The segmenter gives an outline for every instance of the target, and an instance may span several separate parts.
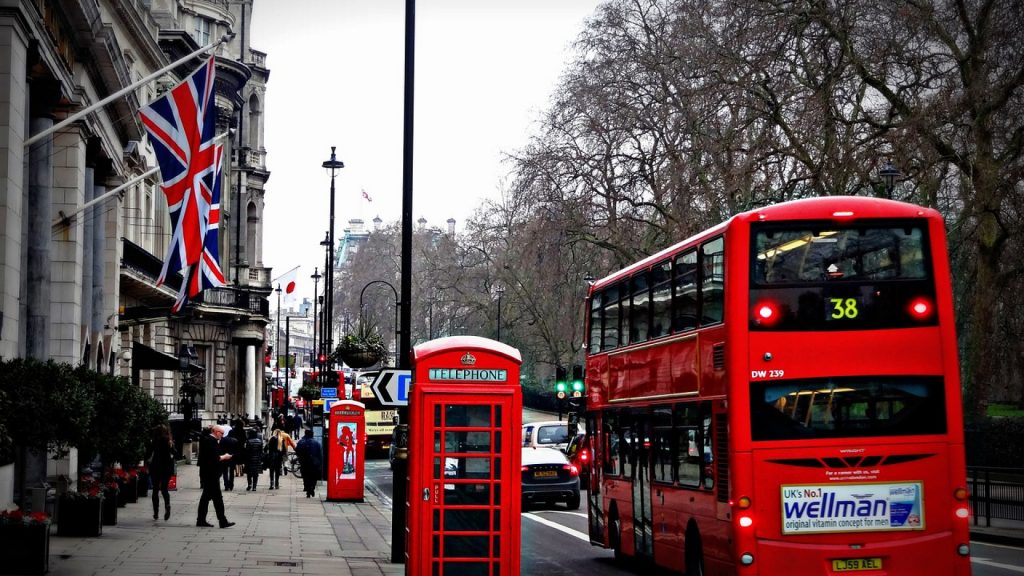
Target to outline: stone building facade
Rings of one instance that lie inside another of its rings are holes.
[[[196,351],[189,364],[201,367],[206,386],[199,417],[208,422],[223,413],[260,415],[263,405],[263,356],[271,272],[262,266],[263,191],[269,175],[263,138],[263,104],[269,75],[265,54],[250,47],[253,0],[0,0],[0,356],[57,360],[129,376],[173,410],[177,406],[182,348]],[[154,157],[138,115],[138,109],[194,71],[202,61],[197,57],[44,137],[44,131],[229,33],[232,39],[211,49],[217,58],[216,77],[217,134],[225,149],[219,249],[228,287],[207,291],[181,314],[170,314],[181,275],[155,286],[172,231]]]

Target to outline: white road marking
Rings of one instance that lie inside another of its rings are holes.
[[[583,512],[576,511],[550,510],[543,510],[535,513],[548,513],[569,515],[576,516],[584,518],[588,517],[587,513]]]
[[[980,564],[1024,574],[1024,567],[1000,563],[983,558],[972,557],[971,560],[972,563]]]
[[[578,531],[541,517],[533,513],[523,513],[522,516],[577,538],[589,543],[590,540],[588,535]]]

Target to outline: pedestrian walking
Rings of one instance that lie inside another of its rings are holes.
[[[248,484],[247,491],[256,491],[258,480],[263,470],[264,460],[264,444],[260,437],[257,430],[252,429],[248,431],[248,438],[245,445],[246,452],[245,461],[245,471],[247,476]]]
[[[168,520],[170,515],[169,488],[169,482],[174,472],[174,447],[168,425],[159,425],[154,429],[150,454],[148,461],[149,476],[152,486],[153,519],[157,520],[159,516],[159,499],[161,494],[164,502],[164,521]]]
[[[313,439],[313,430],[305,430],[303,438],[296,444],[295,452],[300,464],[305,494],[307,498],[315,497],[315,489],[322,472],[322,456],[320,444]]]
[[[240,449],[243,453],[232,460],[233,466],[235,470],[235,477],[241,477],[244,473],[244,450],[248,437],[243,420],[239,417],[235,416],[232,423],[232,428],[229,435],[237,440]]]
[[[270,462],[270,490],[280,489],[279,483],[282,472],[282,466],[289,447],[294,449],[296,445],[290,435],[281,428],[275,428],[268,439],[267,446]]]
[[[215,425],[208,428],[200,441],[198,461],[202,486],[202,492],[198,507],[197,522],[197,527],[213,527],[206,520],[209,504],[212,500],[221,529],[235,525],[228,520],[225,514],[223,499],[220,487],[220,482],[222,471],[222,464],[233,457],[229,454],[222,454],[219,445],[224,433],[221,427]]]
[[[237,439],[230,434],[231,429],[224,425],[219,425],[223,436],[219,445],[221,453],[231,455],[233,459],[223,462],[222,467],[222,474],[225,491],[233,491],[234,479],[235,462],[241,461],[244,453],[244,444],[240,443]]]

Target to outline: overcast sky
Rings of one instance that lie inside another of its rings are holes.
[[[266,188],[263,261],[276,276],[300,264],[299,293],[311,298],[313,266],[323,267],[324,251],[319,245],[328,226],[330,176],[321,166],[336,145],[338,159],[345,163],[336,180],[335,237],[339,239],[351,218],[362,218],[369,227],[376,215],[387,223],[401,220],[402,185],[404,40],[404,0],[260,0],[254,4],[251,47],[266,53],[270,74],[265,102],[267,166],[272,174]],[[502,152],[513,152],[527,143],[571,56],[571,45],[601,0],[421,0],[416,3],[414,198],[413,218],[426,217],[429,225],[444,228],[447,218],[456,218],[459,232],[482,198],[494,198],[508,167],[502,163]],[[373,202],[362,199],[364,189]]]

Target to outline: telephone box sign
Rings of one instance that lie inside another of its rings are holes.
[[[472,369],[458,368],[430,368],[428,372],[428,379],[432,381],[471,381],[504,382],[507,380],[507,370],[503,369],[484,369],[476,368]]]

